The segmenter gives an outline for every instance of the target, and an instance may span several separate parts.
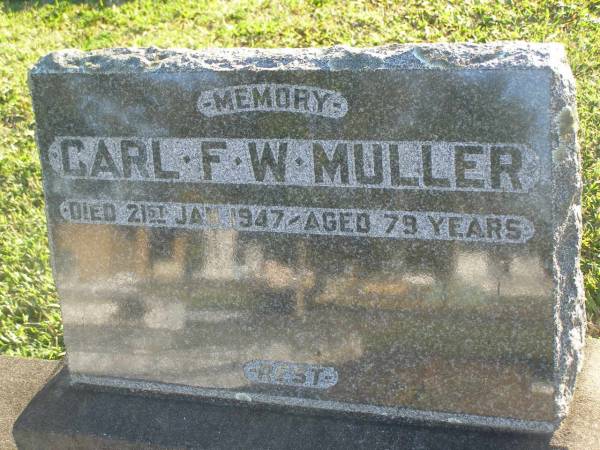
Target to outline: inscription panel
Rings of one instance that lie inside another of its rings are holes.
[[[537,156],[527,145],[431,142],[323,141],[244,139],[176,139],[60,137],[51,145],[49,154],[52,167],[66,178],[128,180],[143,180],[163,182],[201,182],[235,184],[272,184],[308,186],[369,187],[406,189],[528,192],[536,182]]]
[[[394,416],[429,413],[441,420],[448,417],[498,417],[540,423],[554,420],[554,310],[552,205],[551,74],[547,70],[510,68],[437,70],[387,69],[378,71],[330,70],[326,63],[313,70],[218,70],[37,74],[32,79],[55,277],[61,301],[69,364],[74,380],[89,383],[158,383],[162,389],[195,389],[202,395]]]
[[[497,243],[523,243],[529,240],[534,232],[532,224],[522,216],[470,215],[455,213],[309,208],[292,208],[279,205],[233,205],[120,202],[69,200],[61,204],[60,208],[63,219],[74,223],[103,224],[198,229],[217,229],[256,232],[279,233],[401,239],[440,240],[458,240]]]
[[[330,367],[322,367],[305,364],[298,364],[275,361],[252,361],[244,365],[244,374],[251,382],[279,385],[284,385],[320,389],[327,389],[336,385],[338,380],[338,375],[335,369]]]
[[[310,86],[303,86],[272,83],[274,84],[257,84],[233,86],[217,89],[213,89],[202,92],[198,99],[198,110],[206,116],[211,117],[219,115],[241,113],[255,111],[294,112],[336,118],[343,117],[347,111],[348,107],[346,99],[337,92]]]

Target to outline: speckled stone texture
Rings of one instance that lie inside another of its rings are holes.
[[[205,50],[114,49],[88,53],[66,50],[43,57],[30,73],[43,173],[54,274],[61,301],[71,383],[188,395],[382,418],[545,432],[552,431],[566,414],[581,361],[585,323],[581,274],[578,269],[581,230],[579,162],[573,80],[561,45],[504,43],[480,45],[407,45],[365,49],[348,48],[280,50],[231,49]]]

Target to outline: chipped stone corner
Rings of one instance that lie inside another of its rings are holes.
[[[555,412],[558,425],[569,411],[569,404],[574,392],[577,375],[582,368],[586,326],[585,300],[582,275],[579,267],[582,230],[581,203],[582,180],[581,173],[581,162],[577,138],[577,117],[575,97],[575,83],[562,46],[555,45],[549,65],[553,73],[551,109],[553,124],[551,131],[552,152],[553,206],[553,277],[556,300],[554,313],[555,323],[555,347],[554,351],[555,371]]]

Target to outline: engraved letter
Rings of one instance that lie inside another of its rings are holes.
[[[297,110],[301,110],[300,106],[302,103],[302,110],[304,111],[308,111],[308,91],[305,89],[295,88],[294,93],[294,108]]]
[[[460,229],[463,219],[460,217],[449,217],[448,219],[449,229],[449,233],[450,237],[456,237],[461,238],[463,237],[463,233],[458,230]]]
[[[161,152],[160,141],[154,139],[152,142],[153,162],[155,177],[162,179],[179,179],[179,171],[166,171],[162,169]]]
[[[128,140],[123,140],[121,143],[121,156],[123,167],[123,174],[124,178],[131,178],[132,173],[131,169],[132,167],[132,163],[136,166],[137,170],[141,177],[148,178],[149,176],[146,165],[147,159],[146,147],[144,143],[140,141]],[[130,151],[135,149],[136,154],[132,155]]]
[[[254,108],[259,109],[269,107],[267,108],[271,108],[273,104],[272,99],[271,90],[269,86],[264,86],[264,91],[263,89],[262,95],[259,90],[259,86],[257,86],[252,88],[252,96],[253,100]]]
[[[522,235],[521,221],[510,218],[506,220],[506,228],[507,232],[505,237],[512,240],[520,240]]]
[[[356,178],[358,183],[363,184],[381,184],[383,181],[382,156],[382,146],[379,144],[372,144],[373,150],[373,154],[374,176],[366,176],[364,169],[364,157],[363,144],[354,144],[354,161]]]
[[[211,163],[220,163],[220,156],[215,154],[210,153],[209,150],[216,149],[222,150],[227,148],[227,145],[225,141],[212,142],[208,141],[209,142],[202,142],[201,146],[202,154],[202,162],[204,177],[205,180],[212,180],[212,168]]]
[[[68,203],[70,219],[72,221],[76,221],[81,220],[82,214],[81,210],[81,206],[79,202],[74,202],[72,201]]]
[[[232,96],[230,91],[226,91],[223,93],[223,97],[219,97],[219,92],[214,90],[213,97],[215,102],[215,106],[218,111],[225,109],[234,110],[234,106]]]
[[[439,236],[441,231],[440,228],[442,224],[444,221],[444,217],[440,217],[439,219],[435,219],[435,218],[431,216],[427,216],[430,222],[433,227],[434,233],[437,236]]]
[[[63,170],[65,175],[72,176],[85,176],[87,169],[86,165],[81,161],[77,158],[78,166],[78,170],[71,168],[70,150],[74,148],[77,152],[77,156],[84,149],[84,145],[82,141],[78,139],[66,139],[61,142],[61,154],[62,164]]]
[[[501,174],[505,172],[508,176],[512,185],[512,188],[517,190],[522,188],[518,174],[522,166],[522,160],[521,153],[517,148],[511,147],[492,147],[491,152],[491,185],[493,189],[501,189]],[[502,156],[510,158],[510,164],[502,161]]]
[[[399,152],[397,144],[390,144],[389,147],[390,166],[391,176],[391,182],[393,186],[412,186],[419,187],[419,179],[416,177],[404,177],[400,176]]]
[[[337,221],[336,223],[335,213],[328,211],[324,212],[323,212],[322,216],[323,220],[323,227],[325,231],[330,232],[335,231],[337,227]]]
[[[455,164],[456,186],[459,187],[463,187],[484,188],[484,181],[480,179],[465,178],[465,171],[475,169],[477,168],[477,163],[472,160],[465,160],[465,155],[479,155],[483,153],[483,149],[481,146],[473,145],[457,145],[455,148]]]
[[[251,107],[250,103],[248,102],[247,89],[245,88],[237,88],[239,89],[235,89],[235,94],[236,104],[237,108],[242,109],[246,109]]]
[[[320,114],[323,110],[324,104],[331,95],[332,94],[326,93],[321,97],[319,95],[319,91],[317,90],[313,90],[312,92],[317,102],[317,110]]]
[[[479,238],[484,238],[484,236],[483,231],[478,219],[477,218],[473,218],[470,223],[465,237],[470,238],[474,237]]]
[[[94,177],[98,176],[99,173],[110,173],[113,178],[119,178],[120,174],[108,149],[104,141],[105,140],[99,140],[97,150],[91,171],[91,176]]]
[[[275,95],[276,103],[277,107],[284,109],[288,109],[290,105],[290,93],[288,88],[286,87],[280,87],[275,90]]]
[[[287,143],[283,142],[279,143],[277,162],[276,162],[268,142],[265,143],[260,160],[259,160],[257,148],[255,142],[249,142],[248,145],[253,170],[256,181],[263,182],[267,172],[267,168],[270,168],[276,181],[279,182],[285,182],[285,178],[287,147]]]
[[[450,187],[450,182],[448,179],[440,178],[434,178],[432,174],[432,152],[431,145],[422,145],[423,174],[423,177],[425,186],[440,187]]]
[[[331,184],[334,183],[339,168],[341,184],[349,184],[349,175],[348,164],[347,145],[343,143],[338,144],[331,159],[327,155],[323,147],[320,143],[314,142],[313,147],[314,175],[316,183],[323,183],[323,170],[325,170],[329,176]]]
[[[500,219],[496,218],[487,218],[486,220],[487,234],[487,238],[501,240],[500,231],[502,227],[502,225]],[[495,234],[495,237],[492,235]]]
[[[356,219],[356,230],[357,232],[368,233],[370,230],[370,217],[368,213],[358,213]]]
[[[176,216],[175,221],[175,223],[181,225],[185,224],[187,221],[187,214],[185,205],[182,205],[181,208],[181,215],[178,219]]]

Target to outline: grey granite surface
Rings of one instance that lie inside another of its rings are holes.
[[[138,449],[209,448],[214,449],[251,448],[332,449],[383,449],[396,448],[420,450],[519,449],[587,450],[600,448],[600,339],[587,338],[586,357],[568,417],[552,435],[533,433],[497,431],[449,426],[423,426],[419,423],[388,423],[352,417],[342,418],[323,413],[274,410],[250,404],[240,407],[234,403],[209,402],[178,396],[142,395],[125,390],[89,389],[70,385],[65,369],[48,383],[48,377],[63,366],[62,361],[46,361],[0,356],[0,371],[6,375],[0,381],[0,440],[3,450],[16,448],[10,432],[21,450],[45,448]]]
[[[501,43],[481,45],[404,45],[367,49],[348,48],[280,50],[227,49],[202,51],[145,49],[115,49],[86,53],[68,50],[44,56],[30,73],[44,181],[54,273],[61,300],[69,365],[73,382],[234,399],[240,402],[269,403],[399,418],[539,431],[552,430],[565,415],[581,359],[585,322],[578,258],[581,231],[579,162],[573,80],[561,46],[553,44]]]

